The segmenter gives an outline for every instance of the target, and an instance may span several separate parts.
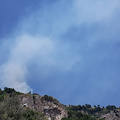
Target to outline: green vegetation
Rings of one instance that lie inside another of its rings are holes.
[[[13,96],[23,94],[23,93],[18,92],[13,89],[14,88],[9,88],[5,87],[4,90],[1,90],[0,88],[0,101],[1,103],[4,99],[4,97],[8,95],[12,97]]]
[[[61,120],[97,120],[95,118],[91,117],[92,116],[85,114],[80,113],[82,112],[72,111],[68,111],[68,118],[64,118]]]
[[[22,93],[17,92],[13,89],[9,88],[4,88],[3,92],[0,88],[0,120],[47,120],[45,116],[43,116],[45,115],[41,113],[41,114],[32,110],[28,109],[30,108],[22,107],[20,104],[19,100],[18,99],[18,95],[20,94],[24,94]]]
[[[48,119],[44,116],[45,115],[41,113],[41,114],[32,110],[28,109],[23,113],[23,115],[24,119],[27,120],[46,120]],[[22,120],[23,120],[23,119],[22,118]]]
[[[44,95],[41,99],[41,100],[50,101],[48,102],[53,102],[55,104],[59,104],[59,101],[52,97],[53,96]]]
[[[9,88],[5,87],[4,90],[1,90],[0,88],[0,120],[47,120],[46,116],[42,113],[39,113],[32,110],[26,107],[23,107],[20,105],[19,98],[18,96],[25,93],[21,93],[16,91],[12,88]],[[111,112],[112,111],[115,115],[116,117],[120,118],[119,114],[118,113],[120,110],[120,109],[113,105],[109,105],[104,108],[105,107],[100,107],[100,105],[92,107],[90,104],[86,104],[84,105],[80,105],[76,106],[72,105],[66,106],[64,105],[66,108],[68,112],[68,117],[66,118],[61,119],[64,120],[105,120],[104,118],[100,119],[102,115],[104,115]],[[52,102],[57,105],[61,104],[59,102],[59,101],[52,97],[47,95],[45,95],[40,99],[44,102],[46,101],[48,102]],[[33,100],[35,96],[35,95],[39,95],[37,93],[33,93]],[[32,94],[26,94],[27,96]]]
[[[17,95],[24,94],[22,93],[21,93],[17,91],[16,92],[13,88],[9,88],[5,87],[4,90],[1,90],[0,88],[0,96],[3,96],[7,94],[13,95],[11,94]]]
[[[120,117],[117,113],[119,109],[120,108],[114,107],[116,106],[110,105],[106,106],[106,108],[102,107],[101,109],[100,105],[96,106],[94,104],[94,107],[91,107],[91,105],[87,104],[83,105],[82,106],[80,105],[76,106],[70,105],[71,106],[66,106],[66,107],[68,111],[68,118],[64,118],[63,120],[103,120],[105,119],[100,119],[101,116],[105,114],[110,113],[110,111],[113,111],[117,117]]]

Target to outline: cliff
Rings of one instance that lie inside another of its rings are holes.
[[[26,94],[22,94],[24,95],[19,95],[19,100],[22,107],[27,107],[33,110],[41,113],[41,112],[45,114],[47,117],[48,115],[49,120],[52,119],[56,120],[60,120],[65,117],[67,117],[67,111],[65,107],[54,98],[50,96],[45,95],[45,96],[36,95]]]

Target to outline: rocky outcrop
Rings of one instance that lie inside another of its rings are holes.
[[[109,111],[111,112],[103,115],[102,116],[101,118],[104,118],[106,120],[120,120],[120,111]]]
[[[56,120],[60,120],[64,117],[67,117],[67,112],[64,106],[57,101],[57,100],[50,96],[45,95],[47,96],[34,95],[28,94],[22,94],[24,95],[20,95],[19,98],[21,106],[30,108],[31,109],[35,111],[44,113],[47,117],[48,115],[49,120],[51,119]]]

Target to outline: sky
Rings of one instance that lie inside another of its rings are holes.
[[[80,105],[87,104],[105,106],[109,105],[113,105],[120,106],[120,60],[120,33],[119,35],[120,27],[120,0],[59,0],[18,0],[0,0],[0,77],[0,88],[8,87],[13,88],[18,91],[26,93],[30,91],[34,93],[39,93],[41,96],[46,94],[54,97],[64,104]]]

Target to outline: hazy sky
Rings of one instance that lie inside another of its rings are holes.
[[[106,106],[107,104],[120,106],[120,36],[120,0],[18,0],[0,0],[0,88],[9,87],[14,88],[19,91],[24,92],[29,92],[30,90],[41,95],[47,94],[52,96],[58,99],[61,103],[66,104],[86,104]]]

